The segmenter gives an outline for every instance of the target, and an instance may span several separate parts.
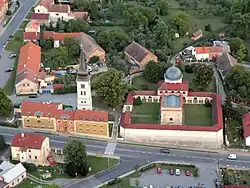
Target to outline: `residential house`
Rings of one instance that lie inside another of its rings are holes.
[[[47,13],[48,14],[42,13],[32,13],[31,18],[31,20],[35,20],[39,22],[41,26],[42,24],[43,26],[43,24],[47,26],[49,25],[49,14]]]
[[[20,163],[19,163],[15,165],[7,161],[3,161],[0,165],[0,187],[2,188],[6,188],[15,187],[19,184],[24,180],[26,179],[26,170],[22,164]]]
[[[57,22],[60,18],[60,20],[68,21],[75,18],[71,15],[71,14],[70,6],[69,5],[61,4],[54,4],[50,7],[49,12],[49,17],[50,21],[54,22],[53,23]]]
[[[105,62],[106,60],[106,54],[105,52],[95,40],[90,36],[82,32],[79,36],[76,37],[76,38],[79,42],[82,49],[85,55],[87,63],[89,61],[91,57],[96,56],[98,56],[101,62]]]
[[[34,9],[35,14],[36,13],[43,14],[48,14],[49,12],[50,7],[54,4],[54,0],[41,0],[38,4]]]
[[[60,103],[42,102],[23,101],[21,107],[22,118],[22,122],[23,128],[30,128],[42,130],[46,130],[59,132],[66,133],[88,135],[105,137],[109,137],[108,112],[98,111],[81,110],[65,109],[63,108],[63,104]]]
[[[39,84],[37,78],[37,77],[39,73],[41,58],[41,48],[37,45],[31,42],[28,42],[28,43],[24,45],[20,48],[20,52],[18,62],[16,80],[15,86],[16,92],[17,95],[30,94],[35,94],[38,92]]]
[[[250,113],[246,113],[248,114],[244,114],[243,117],[243,128],[245,143],[246,146],[250,146]]]
[[[217,58],[223,54],[223,49],[224,51],[223,47],[219,46],[210,46],[206,47],[196,47],[195,50],[195,56],[198,61],[202,61],[206,60],[211,61],[211,60],[216,61]]]
[[[228,53],[224,53],[219,57],[218,57],[216,61],[217,65],[217,67],[223,79],[224,79],[227,74],[233,66],[237,65],[237,60],[232,56]]]
[[[25,28],[25,32],[36,32],[40,33],[40,23],[39,22],[35,20],[31,20],[26,26]]]
[[[5,16],[8,9],[8,1],[6,0],[0,0],[0,26],[2,26],[1,23],[3,23],[4,19]]]
[[[126,47],[124,51],[125,55],[125,59],[132,64],[137,66],[142,69],[144,69],[145,65],[150,61],[152,61],[157,62],[158,60],[157,56],[155,55],[147,49],[139,44],[135,42],[133,42],[128,46]]]
[[[201,38],[203,34],[202,30],[198,30],[198,31],[194,33],[191,37],[191,39],[195,41]]]
[[[16,160],[22,162],[32,163],[36,165],[45,165],[47,162],[47,157],[49,156],[50,152],[50,148],[49,137],[43,136],[38,134],[22,133],[17,133],[13,138],[11,142],[11,152],[12,160]]]

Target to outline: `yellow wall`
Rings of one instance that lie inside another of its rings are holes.
[[[38,5],[38,6],[35,7],[34,10],[35,13],[48,13],[48,9],[43,6]]]
[[[182,125],[182,110],[173,110],[175,109],[171,110],[161,111],[161,122],[159,123],[163,124]]]
[[[47,130],[55,130],[56,125],[55,118],[43,117],[37,118],[39,117],[33,116],[28,116],[30,117],[24,116],[22,116],[23,129],[24,128],[35,128]]]
[[[75,121],[75,132],[79,134],[87,134],[101,136],[109,136],[109,127],[107,122],[99,122],[81,121]]]
[[[16,87],[16,93],[17,95],[28,94],[36,94],[38,91],[38,85],[26,79],[22,80],[21,82],[17,83],[15,89]]]

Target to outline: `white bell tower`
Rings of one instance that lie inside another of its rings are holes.
[[[91,88],[90,77],[84,53],[81,48],[80,57],[79,68],[78,70],[76,82],[77,82],[77,109],[80,110],[92,110],[92,103]]]

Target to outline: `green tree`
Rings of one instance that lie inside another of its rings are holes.
[[[241,63],[245,58],[247,54],[247,50],[245,45],[244,44],[243,40],[239,39],[241,38],[236,37],[231,39],[230,39],[229,43],[232,55],[236,58],[239,63]]]
[[[93,64],[99,62],[100,60],[99,56],[95,56],[91,57],[88,63],[91,64]]]
[[[212,28],[210,23],[206,25],[205,26],[205,31],[212,32]]]
[[[239,63],[243,63],[241,62],[246,58],[247,52],[247,50],[244,44],[241,44],[236,54],[235,55],[236,58]]]
[[[181,13],[175,16],[172,21],[173,25],[177,28],[176,29],[180,35],[180,36],[184,36],[187,32],[189,32],[190,27],[189,18],[187,14],[183,12],[184,13]]]
[[[146,65],[144,70],[143,75],[145,79],[151,82],[156,83],[163,78],[164,70],[164,66],[162,64],[154,62],[155,61],[149,61]]]
[[[142,101],[140,96],[138,97],[133,99],[133,105],[134,105],[138,106],[142,104]]]
[[[197,88],[201,91],[205,91],[206,88],[211,84],[214,72],[213,69],[213,67],[209,65],[200,64],[200,65],[195,66],[194,71],[194,77],[193,81],[196,88]]]
[[[89,31],[90,27],[90,26],[86,20],[78,18],[79,19],[74,20],[74,19],[69,20],[68,25],[66,29],[67,32],[83,32],[87,33]]]
[[[90,4],[90,14],[91,18],[95,20],[96,19],[98,19],[98,9],[97,5],[95,1],[92,1]]]
[[[88,0],[74,0],[72,6],[70,7],[74,10],[76,10],[85,11],[89,9],[90,3]]]
[[[65,28],[64,22],[63,21],[59,19],[56,23],[56,29],[55,27],[56,31],[57,32],[64,32]]]
[[[123,73],[120,71],[110,68],[112,69],[108,69],[108,71],[94,78],[92,84],[94,88],[97,88],[97,92],[102,101],[111,107],[115,107],[118,105],[122,104],[123,101],[126,93],[127,91],[127,84],[123,82]]]
[[[0,136],[0,150],[4,149],[6,145],[4,138],[1,134]]]
[[[12,102],[6,94],[5,94],[3,89],[1,87],[0,89],[0,117],[10,117],[12,113],[13,107]]]
[[[42,49],[43,49],[46,43],[44,36],[44,30],[42,27],[40,30],[40,39],[39,43]]]
[[[118,56],[113,56],[112,59],[107,63],[112,67],[120,71],[125,72],[126,70],[126,61],[122,58]]]
[[[64,46],[67,48],[69,57],[77,57],[79,54],[80,47],[79,49],[79,44],[75,38],[70,37],[66,37],[64,40]]]
[[[164,0],[157,0],[156,3],[157,7],[159,7],[160,11],[160,15],[164,16],[168,14],[168,2]]]
[[[69,140],[63,149],[64,156],[64,160],[67,167],[66,168],[67,172],[69,175],[74,177],[75,176],[78,174],[84,176],[86,176],[88,172],[88,170],[87,155],[85,145],[82,141],[78,140]],[[74,170],[72,174],[72,170],[70,171],[68,167],[71,166]]]
[[[50,67],[56,70],[59,68],[57,67],[64,67],[68,65],[69,65],[70,62],[68,57],[69,57],[68,51],[66,47],[65,46],[61,46],[58,48],[54,48],[51,52],[47,58],[49,62],[50,60],[51,65]]]

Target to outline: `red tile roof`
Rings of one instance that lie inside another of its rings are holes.
[[[49,20],[49,14],[39,13],[32,13],[31,18],[31,20]]]
[[[213,93],[199,92],[189,92],[189,96],[206,97],[212,97],[213,121],[214,125],[212,126],[206,126],[178,125],[167,125],[169,126],[158,124],[131,124],[130,117],[130,112],[126,112],[122,114],[121,121],[121,126],[125,128],[132,129],[148,129],[167,130],[174,130],[193,131],[205,131],[216,132],[222,129],[223,129],[222,109],[221,96],[217,94]]]
[[[7,5],[8,3],[8,1],[6,0],[0,0],[0,11],[6,3]]]
[[[24,41],[28,41],[26,40],[31,41],[35,41],[40,39],[40,33],[38,32],[25,32],[24,31],[23,36]]]
[[[38,5],[43,6],[48,9],[51,7],[54,2],[54,0],[41,0]]]
[[[44,136],[37,134],[18,133],[12,138],[11,145],[11,146],[15,147],[19,147],[27,149],[41,149],[43,142],[46,138],[46,136]]]
[[[40,23],[39,22],[35,20],[32,20],[26,25],[25,30],[29,28],[35,29],[36,31],[40,31]]]
[[[102,111],[98,111],[82,110],[75,110],[74,116],[74,120],[91,121],[96,121],[101,122],[99,121],[107,122],[108,120],[108,112]]]
[[[51,5],[51,7],[49,8],[49,12],[55,12],[58,13],[56,12],[61,13],[69,13],[70,11],[70,6],[68,5],[56,4],[55,4]]]
[[[52,39],[62,41],[66,38],[74,38],[78,36],[80,36],[81,33],[79,32],[65,33],[61,33],[50,31],[45,31],[44,33],[44,37],[45,39],[54,38]]]
[[[245,138],[249,136],[250,136],[250,113],[246,113],[248,114],[244,114],[243,117],[243,124],[244,136]]]
[[[197,54],[206,54],[206,53],[210,54],[219,53],[223,53],[223,47],[219,46],[214,46],[216,47],[210,46],[208,47],[196,47],[195,49]]]
[[[20,52],[18,61],[17,74],[21,73],[22,72],[26,69],[28,69],[34,72],[34,73],[38,73],[40,68],[41,56],[41,50],[40,46],[37,45],[31,42],[28,42],[28,43],[24,45],[20,48]]]
[[[178,91],[188,91],[189,85],[187,81],[183,81],[182,83],[167,83],[165,82],[157,89],[161,91],[161,90]]]
[[[82,19],[87,19],[89,14],[88,12],[72,12],[72,16],[76,18],[75,19],[79,18]]]

